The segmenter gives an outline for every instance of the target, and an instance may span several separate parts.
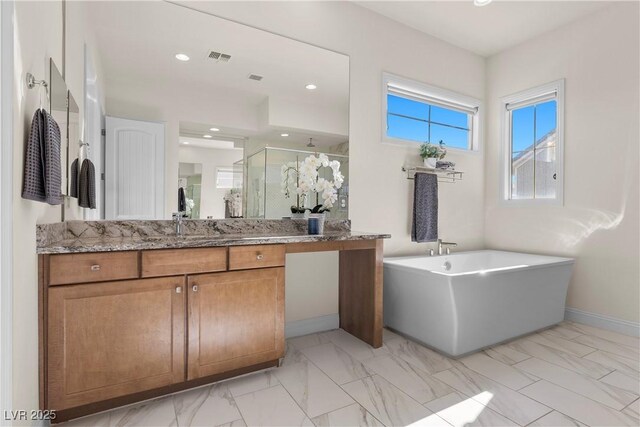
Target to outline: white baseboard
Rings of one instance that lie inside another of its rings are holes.
[[[339,317],[338,313],[328,315],[295,321],[286,322],[285,327],[285,337],[289,338],[335,329],[339,328]]]
[[[591,326],[605,329],[627,335],[634,336],[640,336],[640,323],[615,318],[595,313],[588,312],[573,308],[566,307],[565,312],[565,319]]]

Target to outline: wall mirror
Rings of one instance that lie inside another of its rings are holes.
[[[50,69],[50,74],[49,78],[50,86],[49,99],[50,103],[49,108],[49,112],[58,125],[60,130],[61,144],[60,150],[61,158],[61,192],[64,196],[69,194],[68,175],[66,172],[68,169],[68,123],[67,102],[68,90],[65,82],[53,59],[49,59]]]
[[[80,168],[78,152],[75,148],[80,144],[80,120],[79,107],[75,99],[70,91],[68,91],[67,100],[67,108],[66,149],[66,155],[68,163],[68,168],[62,170],[67,170],[67,186],[68,192],[64,194],[77,198],[77,188]]]
[[[85,70],[94,70],[98,107],[104,119],[85,122],[85,137],[92,147],[90,157],[96,166],[96,178],[104,174],[104,181],[97,182],[100,199],[96,201],[98,216],[105,219],[167,219],[178,209],[178,190],[181,186],[189,202],[189,218],[281,218],[291,215],[291,206],[297,203],[295,195],[286,198],[282,188],[282,166],[301,161],[313,154],[325,153],[331,161],[339,162],[344,182],[329,213],[329,218],[348,219],[349,91],[349,57],[168,2],[69,2],[67,9],[69,33],[85,38]],[[103,141],[93,141],[89,135],[100,135],[94,128],[105,122]],[[317,196],[313,193],[306,196],[306,208],[315,205]],[[92,104],[85,93],[85,107]],[[96,116],[84,107],[87,117]]]

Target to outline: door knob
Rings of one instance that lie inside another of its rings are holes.
[[[182,293],[182,288],[181,286],[177,286],[175,289],[176,293],[178,294]]]
[[[258,260],[262,260],[264,257],[265,256],[261,254],[257,254],[256,259]]]
[[[193,285],[192,288],[193,292],[197,292],[198,291],[198,287],[197,285]]]

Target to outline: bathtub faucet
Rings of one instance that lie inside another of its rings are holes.
[[[442,255],[443,253],[443,249],[447,250],[446,251],[446,255],[450,253],[450,248],[452,247],[456,247],[458,243],[450,242],[445,242],[441,240],[443,239],[439,239],[437,240],[438,248],[438,255]]]

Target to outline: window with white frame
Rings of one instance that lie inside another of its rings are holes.
[[[521,92],[502,99],[503,117],[503,152],[504,172],[502,182],[503,196],[505,200],[516,201],[533,201],[563,203],[563,124],[564,80],[559,80],[549,84]]]
[[[229,189],[236,188],[238,183],[241,179],[242,175],[242,171],[236,170],[231,167],[218,167],[216,170],[216,188],[221,189]]]
[[[417,143],[429,142],[436,144],[442,141],[448,149],[475,151],[479,149],[480,121],[481,102],[477,99],[446,90],[384,73],[383,78],[383,141],[394,143],[402,142]]]

